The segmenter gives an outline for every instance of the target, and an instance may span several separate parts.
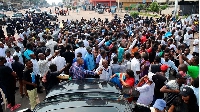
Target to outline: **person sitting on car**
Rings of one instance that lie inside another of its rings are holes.
[[[135,86],[134,85],[135,80],[134,79],[134,72],[132,70],[128,69],[127,68],[126,73],[115,73],[115,74],[111,76],[111,80],[110,81],[118,85],[121,90],[122,88],[122,86],[131,87]]]

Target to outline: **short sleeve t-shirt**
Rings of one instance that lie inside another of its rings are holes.
[[[27,81],[28,82],[32,83],[32,79],[31,74],[33,71],[34,70],[30,69],[25,68],[23,75],[23,80]],[[26,87],[27,90],[33,90],[35,87],[31,85],[27,84]]]
[[[5,86],[15,86],[15,79],[13,75],[12,74],[13,71],[12,70],[10,67],[6,66],[2,65],[4,66],[0,66],[0,82]]]
[[[156,97],[157,98],[164,98],[164,93],[160,92],[160,90],[166,83],[167,85],[167,78],[158,73],[155,73],[157,74],[153,76],[152,79],[155,84],[154,94]]]
[[[193,78],[197,78],[199,75],[199,66],[188,66],[188,74]]]
[[[177,82],[175,81],[177,80],[173,80],[169,81],[166,85],[167,89],[175,90],[177,90],[175,89],[180,90],[180,88]],[[167,106],[171,106],[170,105],[173,101],[178,95],[179,94],[171,93],[167,93],[167,96],[165,97],[166,99]]]
[[[176,106],[175,107],[173,112],[199,112],[199,108],[197,104],[195,105],[196,104],[192,105],[188,105],[187,103],[184,103],[182,99],[180,98],[182,97],[177,97],[177,99],[176,97],[172,103],[172,105]],[[193,110],[189,110],[189,106],[193,106],[192,107],[191,109]]]
[[[125,81],[126,84],[132,87],[133,87],[135,82],[134,78],[127,78]]]
[[[59,74],[60,76],[60,72],[56,71],[58,72],[48,72],[47,77],[46,75],[47,78],[46,89],[50,90],[51,88],[59,83],[59,81],[57,77]]]

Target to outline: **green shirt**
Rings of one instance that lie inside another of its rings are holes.
[[[193,78],[197,78],[199,75],[199,66],[188,66],[188,74]]]

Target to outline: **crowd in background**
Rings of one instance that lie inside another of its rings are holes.
[[[131,103],[132,101],[136,100],[137,104],[143,108],[139,112],[146,111],[147,107],[153,106],[150,111],[161,112],[167,110],[170,112],[198,112],[199,100],[199,37],[195,36],[198,31],[198,24],[199,18],[196,16],[187,20],[174,20],[163,15],[157,19],[142,17],[133,18],[129,16],[122,20],[115,16],[113,20],[102,20],[98,18],[91,18],[89,21],[83,18],[80,20],[63,20],[59,22],[52,23],[42,15],[26,13],[24,19],[10,20],[7,26],[7,35],[5,36],[1,26],[0,33],[1,40],[0,45],[0,87],[5,94],[8,102],[7,108],[13,111],[19,108],[21,104],[15,104],[15,97],[16,83],[19,83],[19,89],[22,98],[29,98],[31,109],[34,109],[38,97],[37,93],[42,93],[44,87],[47,94],[51,88],[59,83],[57,76],[63,73],[68,74],[71,78],[80,80],[86,78],[91,77],[113,82],[121,90],[126,87],[133,87],[140,93],[137,99],[134,96],[126,95],[127,100]],[[13,37],[15,33],[19,33],[17,37]]]

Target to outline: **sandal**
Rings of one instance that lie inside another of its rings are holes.
[[[19,108],[20,108],[21,104],[17,104],[15,105],[12,107],[11,107],[10,111],[13,111]]]

